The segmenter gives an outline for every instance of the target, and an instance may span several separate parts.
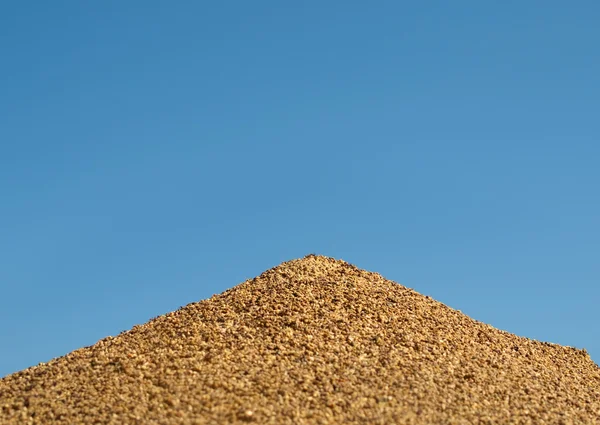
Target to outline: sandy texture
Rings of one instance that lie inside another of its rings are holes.
[[[312,255],[299,260],[287,262],[210,299],[190,305],[98,343],[0,380],[0,424],[213,424],[236,423],[278,424],[591,424],[600,423],[600,370],[584,351],[521,338],[476,321],[432,299],[380,276],[334,259]]]

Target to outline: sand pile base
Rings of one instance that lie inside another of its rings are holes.
[[[600,370],[585,351],[529,340],[492,328],[419,293],[341,261],[312,255],[303,259],[287,262],[210,299],[184,307],[124,333],[0,380],[0,424],[212,424],[235,423],[279,424],[538,424],[600,424]]]

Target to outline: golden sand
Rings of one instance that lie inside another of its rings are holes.
[[[142,424],[146,425],[251,423],[268,424],[600,424],[600,369],[583,350],[530,340],[491,327],[401,285],[347,263],[313,255],[287,262],[212,298],[195,303],[60,358],[0,379],[0,424]]]

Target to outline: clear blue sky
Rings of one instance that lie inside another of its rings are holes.
[[[600,5],[597,1],[407,2],[322,1],[267,1],[102,1],[4,2],[0,8],[0,376],[56,357],[238,284],[279,263],[314,252],[340,258],[404,284],[494,326],[524,336],[587,349],[597,363],[600,359],[599,303],[600,255],[600,119]]]

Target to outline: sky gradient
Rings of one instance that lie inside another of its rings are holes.
[[[600,167],[600,55],[600,2],[430,2],[426,3],[335,1],[176,2],[106,1],[7,2],[0,5],[0,318],[0,376],[43,362],[193,302],[223,291],[284,261],[316,253],[343,259],[405,285],[491,325],[518,335],[587,349],[596,362],[600,361],[599,305],[600,301]]]

